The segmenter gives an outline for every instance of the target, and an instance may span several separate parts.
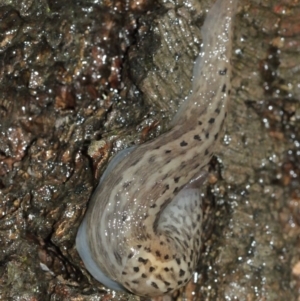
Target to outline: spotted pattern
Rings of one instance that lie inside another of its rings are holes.
[[[183,140],[183,141],[180,142],[180,146],[183,147],[187,146],[189,144]]]
[[[200,141],[202,141],[201,137],[197,134],[198,135],[194,135],[194,139]]]
[[[188,282],[198,262],[201,244],[202,204],[198,187],[203,183],[204,178],[202,168],[207,165],[212,156],[226,117],[231,86],[230,81],[231,71],[230,67],[232,35],[231,25],[237,0],[217,0],[209,12],[202,28],[203,46],[203,54],[199,55],[194,66],[194,75],[192,92],[182,109],[175,116],[172,129],[154,140],[124,151],[117,155],[108,166],[91,200],[84,221],[86,228],[85,236],[78,234],[76,242],[78,250],[91,274],[104,284],[114,288],[120,288],[120,285],[135,294],[147,297],[153,297],[172,292]],[[91,270],[83,252],[87,252],[93,263]],[[82,248],[85,242],[86,247]]]
[[[223,75],[222,76],[226,75],[227,71],[227,68],[222,69],[224,70],[219,70],[219,75]]]

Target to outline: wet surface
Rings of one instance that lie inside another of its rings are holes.
[[[203,11],[211,6],[211,2],[183,1],[174,2],[126,1],[79,1],[67,4],[60,1],[0,1],[0,236],[0,300],[82,300],[139,299],[134,296],[107,291],[88,275],[81,263],[74,245],[74,238],[93,188],[112,154],[123,148],[155,137],[166,129],[176,109],[190,90],[193,62],[198,52],[201,39],[199,27],[204,19]],[[294,1],[245,1],[240,2],[236,23],[234,53],[233,97],[223,142],[211,166],[211,180],[206,192],[206,202],[215,204],[210,217],[214,223],[204,247],[198,271],[185,289],[173,295],[172,299],[201,300],[298,300],[300,293],[299,211],[300,205],[300,94],[299,71],[300,29],[299,22],[300,6]]]

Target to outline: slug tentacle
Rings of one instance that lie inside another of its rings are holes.
[[[115,289],[125,288],[138,295],[149,296],[158,296],[172,291],[184,285],[191,277],[198,260],[201,241],[202,210],[200,192],[191,181],[201,174],[201,170],[211,159],[223,125],[230,95],[232,21],[237,0],[218,0],[208,14],[202,30],[204,48],[195,63],[192,94],[182,106],[176,115],[172,124],[172,129],[154,140],[123,152],[111,161],[90,202],[89,207],[76,239],[77,249],[89,272],[98,280],[104,284]]]

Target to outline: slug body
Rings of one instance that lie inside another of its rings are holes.
[[[174,291],[188,282],[198,262],[201,238],[202,211],[200,193],[197,185],[201,180],[202,168],[207,165],[212,156],[225,119],[230,93],[232,33],[232,22],[237,0],[217,0],[208,14],[202,29],[203,48],[195,63],[192,93],[184,103],[175,117],[170,130],[154,140],[139,146],[122,151],[110,163],[91,199],[87,213],[79,229],[76,240],[77,249],[88,271],[99,281],[110,288],[117,289],[125,288],[135,294],[143,296],[157,296]]]

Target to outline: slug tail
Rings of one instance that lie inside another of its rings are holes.
[[[150,241],[146,241],[137,246],[129,255],[123,271],[121,281],[128,290],[138,295],[142,291],[144,296],[159,296],[173,291],[186,284],[190,279],[198,261],[200,253],[193,250],[199,250],[201,245],[202,203],[199,189],[195,187],[195,183],[189,184],[178,193],[171,203],[168,204],[159,217],[155,240],[152,236]]]

